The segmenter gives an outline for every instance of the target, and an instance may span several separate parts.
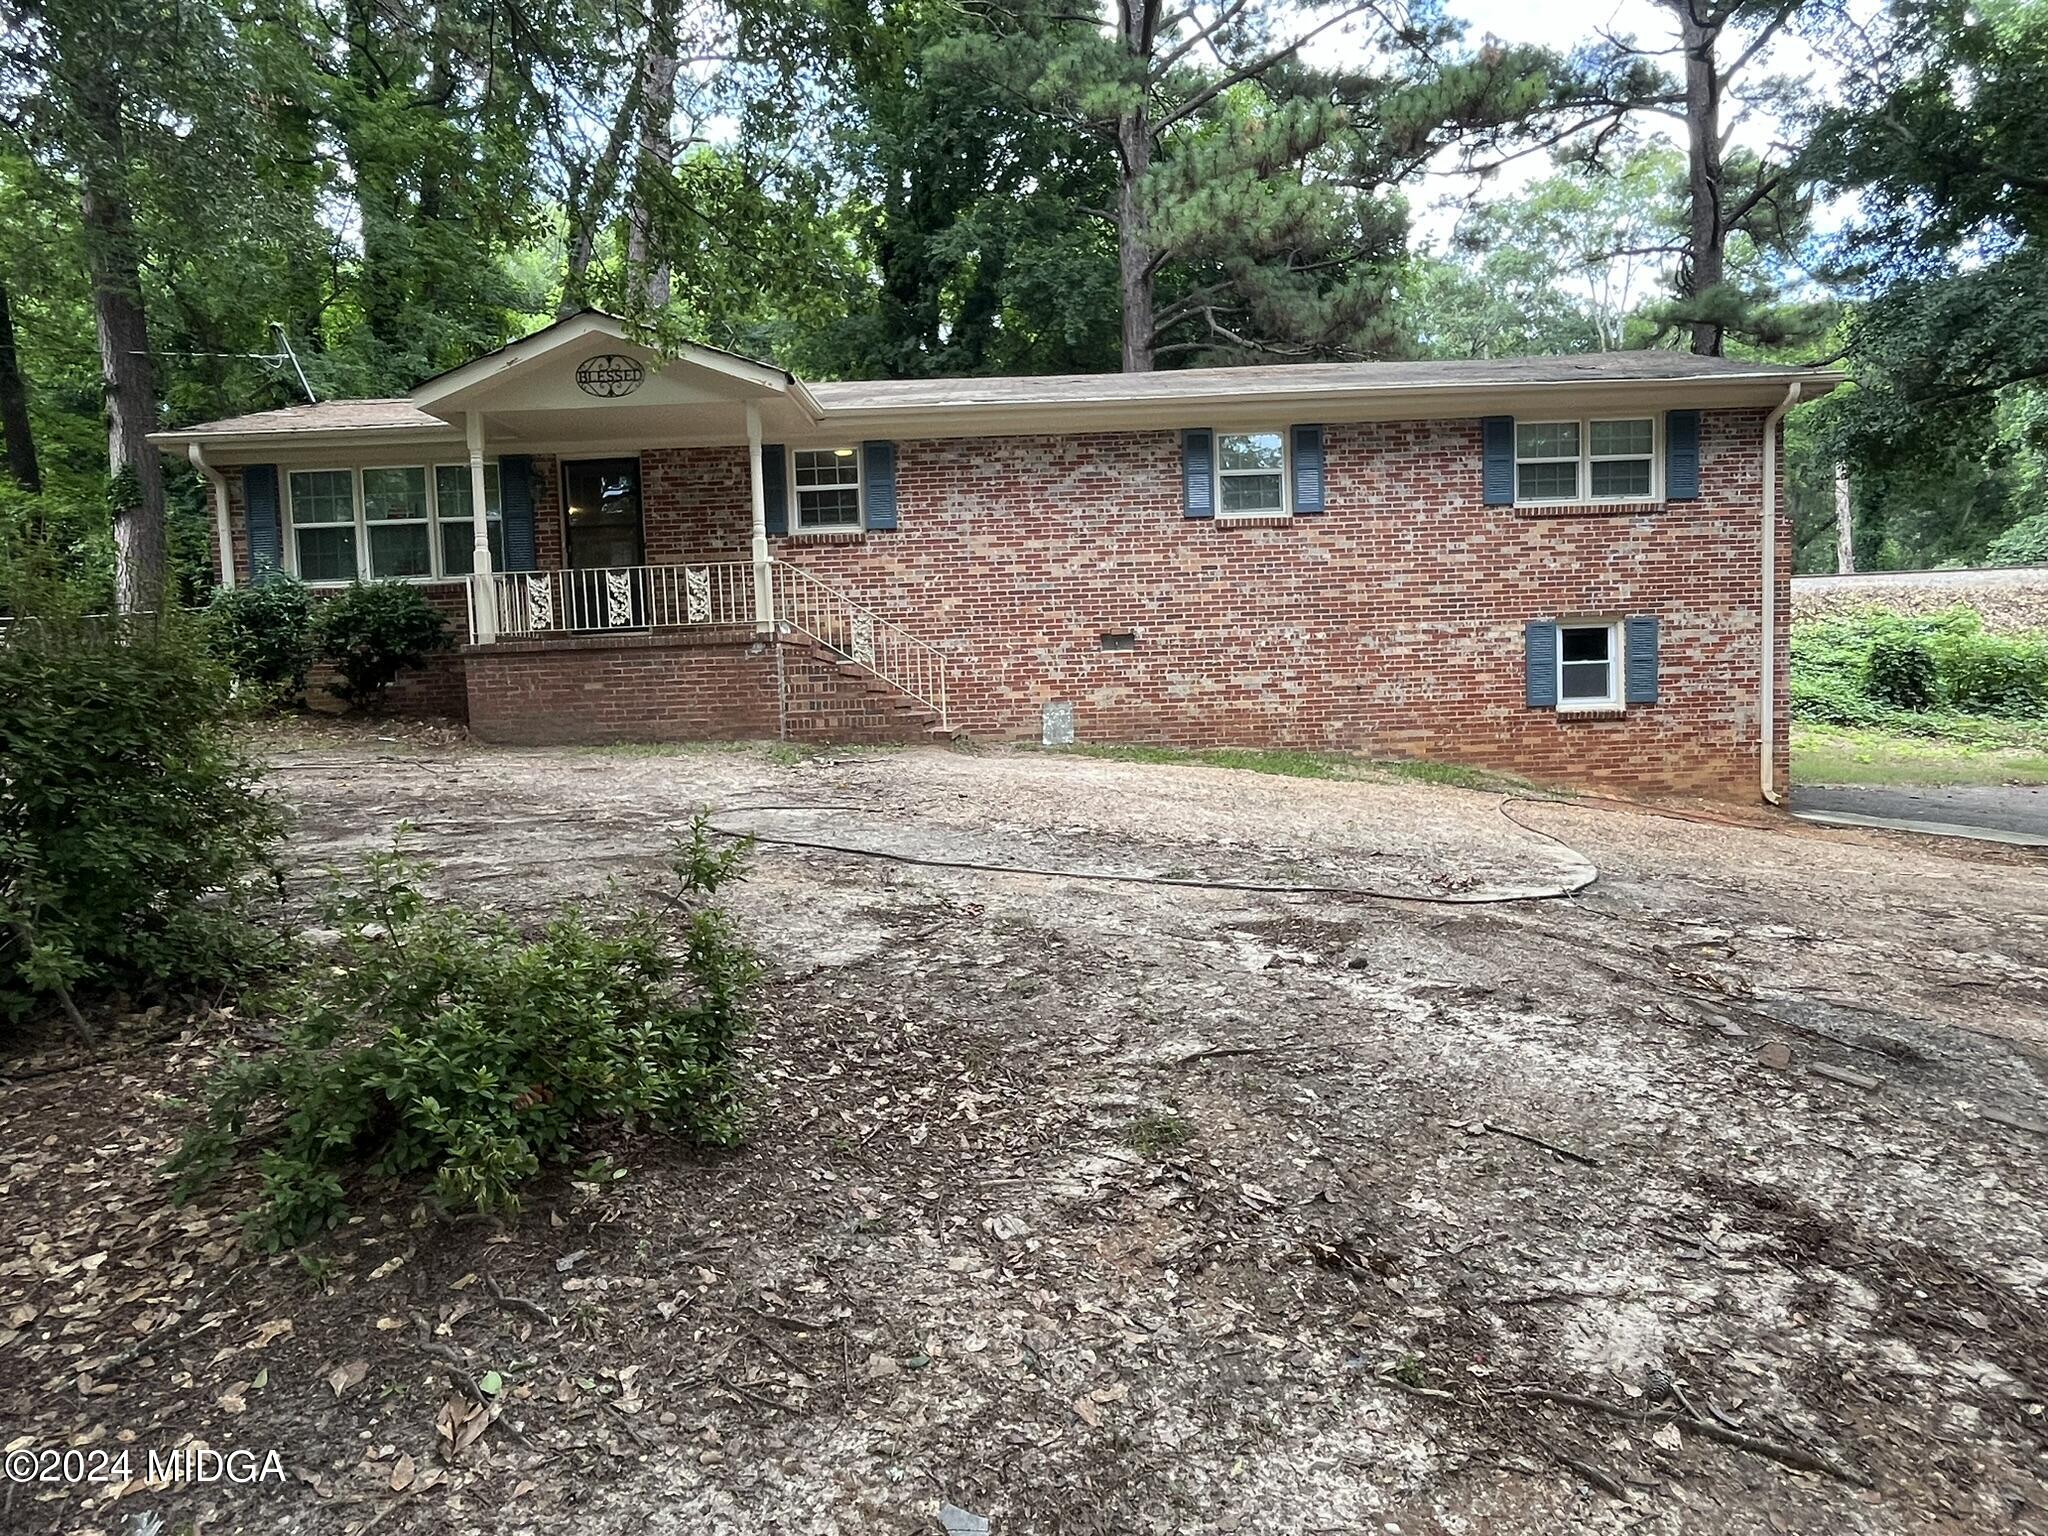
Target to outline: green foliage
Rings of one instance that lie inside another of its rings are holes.
[[[254,1238],[270,1252],[298,1244],[345,1219],[351,1187],[364,1179],[428,1175],[443,1206],[493,1212],[517,1208],[521,1184],[576,1157],[582,1139],[604,1128],[645,1124],[718,1147],[739,1139],[741,1095],[736,1058],[760,964],[716,899],[721,888],[743,876],[746,844],[717,848],[702,813],[675,856],[684,918],[679,951],[654,913],[638,909],[605,926],[571,908],[528,939],[502,918],[430,898],[421,888],[422,867],[396,853],[372,856],[356,883],[335,886],[329,914],[340,934],[334,954],[307,968],[281,1001],[284,1036],[276,1050],[227,1063],[213,1080],[206,1117],[170,1164],[182,1199],[245,1159],[256,1164],[260,1190],[246,1218]]]
[[[2048,636],[1997,636],[1986,633],[1973,610],[1958,608],[1918,619],[1878,609],[1795,625],[1791,642],[1793,712],[1801,721],[1855,727],[1877,727],[1990,741],[2000,738],[1999,722],[2029,722],[2048,715]]]
[[[192,622],[176,614],[114,628],[45,599],[0,648],[0,1000],[0,1016],[20,1017],[72,992],[154,995],[235,978],[263,958],[262,941],[247,921],[250,904],[263,886],[279,818],[233,738],[227,674],[209,658]]]
[[[1887,630],[1875,636],[1864,659],[1863,691],[1886,707],[1923,712],[1935,702],[1937,669],[1934,655],[1920,636],[1912,632]]]
[[[2030,515],[2011,525],[1988,545],[1986,557],[1991,564],[2001,565],[2048,564],[2048,509]]]
[[[296,578],[276,572],[259,583],[218,590],[205,613],[205,632],[208,649],[227,667],[239,687],[254,694],[262,703],[293,704],[303,697],[307,673],[316,653],[313,600],[307,588]]]
[[[401,582],[357,582],[321,605],[315,626],[321,653],[333,666],[338,677],[329,690],[353,708],[370,708],[404,670],[421,668],[428,658],[453,646],[446,620],[416,586]]]

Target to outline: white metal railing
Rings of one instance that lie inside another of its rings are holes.
[[[869,671],[902,692],[934,709],[942,726],[949,723],[946,655],[938,648],[801,569],[778,561],[772,567],[773,611],[779,633],[800,633]]]
[[[703,626],[755,625],[755,567],[748,562],[730,562],[496,573],[487,578],[494,602],[497,640],[519,640]],[[776,633],[803,635],[934,710],[942,725],[948,723],[947,663],[943,651],[803,570],[778,561],[770,565],[770,600]],[[470,629],[472,641],[480,640],[476,584],[470,584]]]
[[[753,567],[743,561],[678,565],[648,565],[493,574],[491,579],[496,599],[498,639],[532,639],[566,635],[718,625],[753,625]]]

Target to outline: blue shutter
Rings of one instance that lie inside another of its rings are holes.
[[[1293,510],[1296,515],[1321,514],[1325,508],[1325,492],[1323,430],[1320,425],[1294,426],[1291,431],[1293,459],[1294,501]]]
[[[1183,470],[1184,514],[1191,519],[1208,519],[1214,516],[1213,433],[1206,429],[1190,429],[1183,433]]]
[[[1658,670],[1659,620],[1652,616],[1627,618],[1624,628],[1625,701],[1629,704],[1655,704],[1658,700]]]
[[[500,456],[499,470],[504,562],[507,571],[532,571],[537,569],[535,522],[534,465],[530,455]]]
[[[273,464],[247,465],[243,471],[243,495],[252,580],[257,581],[283,569],[282,538],[278,467]]]
[[[1506,416],[1490,416],[1481,419],[1483,456],[1483,501],[1488,506],[1512,505],[1515,499],[1514,417]]]
[[[1699,496],[1699,441],[1701,414],[1698,410],[1673,410],[1666,414],[1666,459],[1665,496],[1667,500],[1696,500]]]
[[[789,501],[787,483],[787,458],[785,445],[769,444],[762,447],[762,475],[766,531],[773,536],[789,532]]]
[[[1531,621],[1525,627],[1526,672],[1526,701],[1529,708],[1554,709],[1558,703],[1557,682],[1558,627],[1554,621]]]
[[[863,469],[866,529],[889,531],[897,528],[896,452],[894,442],[872,441],[863,444]]]

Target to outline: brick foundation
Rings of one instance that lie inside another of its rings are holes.
[[[487,742],[538,745],[639,741],[662,742],[775,738],[781,730],[775,647],[758,642],[748,629],[703,630],[500,643],[466,650],[469,725],[474,734]]]

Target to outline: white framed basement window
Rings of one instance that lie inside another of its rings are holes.
[[[1560,711],[1619,709],[1622,705],[1622,626],[1620,621],[1590,621],[1586,622],[1560,622],[1557,627],[1557,706]]]
[[[1657,426],[1654,418],[1621,417],[1558,421],[1515,421],[1515,500],[1518,505],[1654,501],[1659,495],[1657,464]]]
[[[1285,516],[1287,511],[1285,436],[1280,432],[1216,432],[1217,513],[1223,517]]]
[[[791,449],[791,483],[794,493],[795,512],[793,532],[833,532],[856,531],[862,527],[862,501],[861,454],[855,446],[824,449]]]
[[[309,584],[342,584],[358,579],[429,581],[463,577],[472,571],[474,538],[468,463],[372,466],[359,469],[291,469],[284,474],[284,517],[291,570]],[[494,569],[505,568],[499,465],[491,460],[485,466],[487,533]]]

